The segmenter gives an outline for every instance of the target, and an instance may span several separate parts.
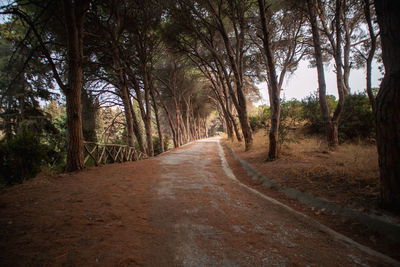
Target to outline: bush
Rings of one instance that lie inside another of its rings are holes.
[[[310,132],[310,133],[315,134],[320,134],[325,133],[325,125],[319,103],[319,99],[318,92],[316,92],[302,100],[302,119],[308,122],[306,126]],[[332,114],[337,104],[335,97],[331,95],[327,95],[326,98],[329,109]]]
[[[3,140],[0,144],[0,178],[6,185],[10,185],[23,182],[28,179],[35,177],[40,170],[41,164],[46,158],[47,148],[45,145],[40,144],[40,140],[31,133],[24,131],[24,132],[8,141],[9,142]]]
[[[375,137],[375,121],[373,112],[370,104],[369,99],[365,94],[359,93],[346,96],[343,111],[340,119],[339,126],[339,137],[342,141],[346,140],[350,140],[360,138],[364,139],[371,138]]]
[[[302,119],[301,115],[302,109],[302,105],[300,101],[293,99],[294,100],[286,101],[282,101],[281,104],[280,120],[279,129],[279,142],[281,145],[286,142],[290,142],[294,140],[289,138],[289,131],[295,127],[297,123],[301,121]]]
[[[375,136],[375,122],[373,113],[367,96],[363,93],[347,95],[339,122],[339,137],[341,141],[351,140],[358,138],[370,138]],[[325,126],[319,104],[318,94],[316,93],[302,100],[303,111],[302,112],[303,119],[307,121],[307,128],[314,134],[323,134],[325,131]],[[327,100],[329,108],[332,114],[336,106],[336,101],[334,96],[327,96]]]
[[[67,145],[67,135],[66,114],[60,114],[58,117],[54,118],[52,123],[55,130],[54,130],[43,137],[44,143],[48,145],[49,148],[47,153],[48,161],[49,166],[54,170],[58,172],[64,171],[66,165]]]
[[[249,116],[249,123],[252,130],[254,132],[261,129],[266,129],[269,127],[270,113],[270,107],[269,107],[265,105],[262,105],[258,107],[257,114]]]
[[[153,144],[154,154],[157,155],[161,153],[161,148],[158,136],[153,136]],[[169,135],[163,135],[164,151],[167,151],[169,149],[170,139]]]

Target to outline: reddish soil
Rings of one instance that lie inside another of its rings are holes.
[[[6,190],[0,194],[0,266],[204,266],[357,266],[388,266],[380,257],[367,254],[351,244],[337,239],[322,231],[311,222],[307,221],[253,193],[228,177],[221,166],[217,139],[208,139],[184,147],[155,158],[131,163],[109,165],[91,169],[78,173],[62,175],[55,177],[40,177]],[[235,166],[236,174],[240,174],[240,168]],[[241,179],[246,179],[244,174]]]

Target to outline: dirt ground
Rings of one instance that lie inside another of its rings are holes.
[[[343,241],[323,231],[313,223],[261,197],[227,175],[227,168],[222,168],[223,158],[217,139],[207,139],[183,147],[155,158],[132,163],[114,164],[86,170],[82,172],[51,177],[40,177],[3,191],[0,195],[0,266],[361,266],[391,266],[382,256],[367,253],[354,244]],[[233,166],[234,173],[237,177],[242,172],[238,166]]]
[[[267,161],[268,155],[268,139],[263,132],[256,132],[255,137],[256,146],[246,153],[242,143],[225,141],[223,142],[233,148],[236,154],[254,167],[265,176],[285,186],[297,189],[342,205],[352,206],[357,209],[365,211],[375,211],[400,218],[399,214],[391,214],[379,208],[379,190],[380,186],[378,160],[376,146],[372,144],[343,144],[334,150],[329,150],[321,139],[317,137],[309,137],[285,144],[281,150],[280,157],[274,161]]]

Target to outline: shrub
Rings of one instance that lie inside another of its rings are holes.
[[[47,154],[48,159],[48,163],[52,169],[58,172],[64,171],[66,165],[67,145],[67,135],[66,114],[60,114],[59,116],[53,119],[53,126],[55,130],[43,137],[44,143],[48,145],[49,148]]]
[[[339,137],[341,141],[351,140],[358,138],[370,138],[375,136],[375,122],[373,113],[367,96],[363,93],[359,93],[346,96],[343,108],[339,122]],[[307,126],[311,133],[316,133],[320,134],[325,132],[325,127],[321,111],[320,109],[318,96],[316,93],[302,100],[303,112],[303,118],[308,122]],[[327,100],[329,108],[332,114],[336,106],[336,99],[332,96],[327,96]]]
[[[265,105],[262,105],[258,107],[257,114],[249,116],[249,123],[252,130],[254,132],[261,129],[267,129],[269,125],[270,115],[270,107],[269,107]]]
[[[161,153],[161,148],[158,136],[153,136],[153,144],[154,154],[157,155]],[[170,139],[169,135],[163,135],[164,151],[167,151],[169,149]]]
[[[25,180],[35,177],[38,172],[40,171],[41,163],[46,159],[47,147],[41,144],[39,138],[35,137],[32,133],[25,131],[24,132],[8,141],[3,140],[0,144],[0,178],[6,185],[10,185],[23,182]]]
[[[316,92],[302,100],[302,118],[307,122],[306,126],[310,132],[310,133],[315,134],[320,134],[325,132],[325,125],[320,107],[319,102],[318,92]],[[326,97],[329,110],[333,113],[337,103],[335,97],[331,95],[327,95]]]
[[[369,138],[373,138],[375,135],[375,121],[373,112],[370,104],[369,99],[365,94],[360,93],[346,96],[343,111],[340,119],[339,126],[339,137],[342,141],[346,140],[350,140],[360,138],[364,139]]]
[[[301,115],[302,109],[302,105],[300,101],[293,99],[294,100],[286,101],[282,101],[281,104],[280,120],[279,129],[279,142],[282,146],[283,143],[293,141],[293,140],[289,138],[289,131],[295,127],[297,123],[301,121],[302,119]]]

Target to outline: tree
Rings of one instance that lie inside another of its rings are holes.
[[[278,86],[277,76],[276,74],[275,63],[273,59],[272,51],[270,45],[270,33],[267,27],[266,14],[265,15],[266,9],[264,0],[258,0],[259,7],[260,13],[260,17],[263,35],[263,41],[265,53],[267,60],[268,71],[269,91],[271,110],[271,126],[269,134],[269,152],[268,156],[269,160],[273,160],[277,157],[278,153],[278,134],[280,118],[280,89]]]
[[[296,68],[298,63],[305,54],[304,43],[299,39],[303,39],[303,30],[304,20],[302,15],[290,9],[285,8],[283,3],[277,12],[279,19],[271,15],[269,19],[271,26],[267,24],[267,12],[274,13],[266,7],[265,0],[258,0],[258,4],[260,17],[260,22],[262,30],[260,35],[262,40],[263,45],[258,45],[265,62],[267,69],[268,90],[271,108],[271,125],[269,133],[269,147],[268,160],[275,160],[278,156],[279,131],[280,117],[280,94],[285,76],[287,72],[293,72]],[[281,71],[278,77],[277,73],[277,65],[279,65]],[[271,25],[278,29],[278,30],[272,28]]]
[[[36,5],[31,13],[26,12],[17,6],[11,5],[7,6],[2,13],[16,15],[30,27],[28,32],[33,34],[37,40],[44,56],[47,60],[51,68],[54,78],[66,97],[67,107],[68,146],[67,151],[67,162],[66,171],[73,171],[80,170],[84,168],[83,149],[81,94],[83,83],[83,34],[85,15],[91,0],[84,0],[77,2],[70,0],[63,0],[61,7],[51,1],[45,3],[45,5]],[[64,20],[66,40],[66,59],[68,71],[67,78],[67,82],[64,82],[51,55],[50,51],[44,40],[45,34],[41,34],[36,26],[35,22],[44,12],[48,12],[52,8],[58,11],[54,14],[62,15]],[[39,7],[43,6],[43,10]]]
[[[349,82],[350,72],[354,65],[351,61],[352,59],[351,55],[352,49],[358,44],[363,42],[362,38],[364,38],[363,31],[360,27],[360,22],[363,17],[363,9],[361,4],[356,0],[339,1],[335,0],[317,0],[317,13],[322,26],[321,31],[327,39],[327,45],[323,46],[325,51],[334,58],[336,64],[336,68],[338,68],[338,52],[340,55],[341,75],[342,83],[341,88],[337,90],[343,90],[344,95],[350,94],[351,88],[350,90]],[[340,42],[336,41],[339,37]]]
[[[365,20],[368,26],[369,38],[368,42],[365,42],[364,49],[367,50],[367,55],[358,50],[361,57],[365,60],[366,64],[366,91],[368,95],[372,109],[375,113],[376,108],[375,101],[375,96],[372,90],[372,63],[375,53],[377,46],[377,42],[378,34],[375,33],[371,12],[371,4],[370,0],[364,0],[364,12]]]
[[[101,34],[92,34],[91,38],[96,40],[89,45],[95,55],[97,65],[94,66],[94,72],[97,73],[97,78],[106,83],[113,85],[113,90],[105,90],[102,88],[99,93],[114,94],[118,100],[116,104],[122,104],[126,123],[126,132],[127,142],[130,147],[135,145],[134,139],[135,135],[140,150],[143,154],[147,154],[142,137],[142,134],[132,100],[131,88],[137,85],[136,77],[133,73],[132,68],[132,59],[126,55],[132,53],[131,48],[134,42],[132,34],[128,30],[129,21],[131,20],[131,12],[132,6],[125,1],[115,1],[111,3],[104,2],[102,6],[94,12],[90,13],[90,23],[92,32],[96,32]]]
[[[399,46],[400,40],[400,19],[398,15],[400,10],[398,1],[394,0],[375,0],[375,5],[381,37],[383,62],[385,67],[385,74],[376,99],[377,145],[378,149],[381,186],[381,204],[384,208],[400,211],[400,133],[400,50]]]
[[[317,68],[319,89],[318,87],[319,97],[319,102],[325,123],[326,135],[328,144],[330,147],[334,147],[339,144],[338,133],[338,127],[340,115],[344,104],[344,85],[342,72],[341,39],[341,28],[340,23],[342,14],[341,13],[341,0],[337,0],[336,3],[335,18],[336,40],[332,40],[331,43],[334,44],[334,56],[336,64],[337,84],[339,99],[337,106],[332,117],[326,100],[326,86],[323,62],[323,57],[322,53],[320,32],[318,26],[316,10],[316,4],[315,0],[307,0],[308,15],[311,26],[313,39],[314,55]]]
[[[40,107],[40,101],[49,101],[53,96],[49,90],[53,89],[52,82],[52,77],[48,74],[49,68],[41,59],[41,53],[36,49],[38,45],[34,40],[30,40],[26,36],[23,26],[18,18],[14,17],[11,20],[0,25],[1,29],[0,46],[0,91],[1,129],[5,135],[5,139],[9,140],[16,135],[20,134],[25,130],[40,136],[47,130],[52,130],[50,118],[43,111]]]

